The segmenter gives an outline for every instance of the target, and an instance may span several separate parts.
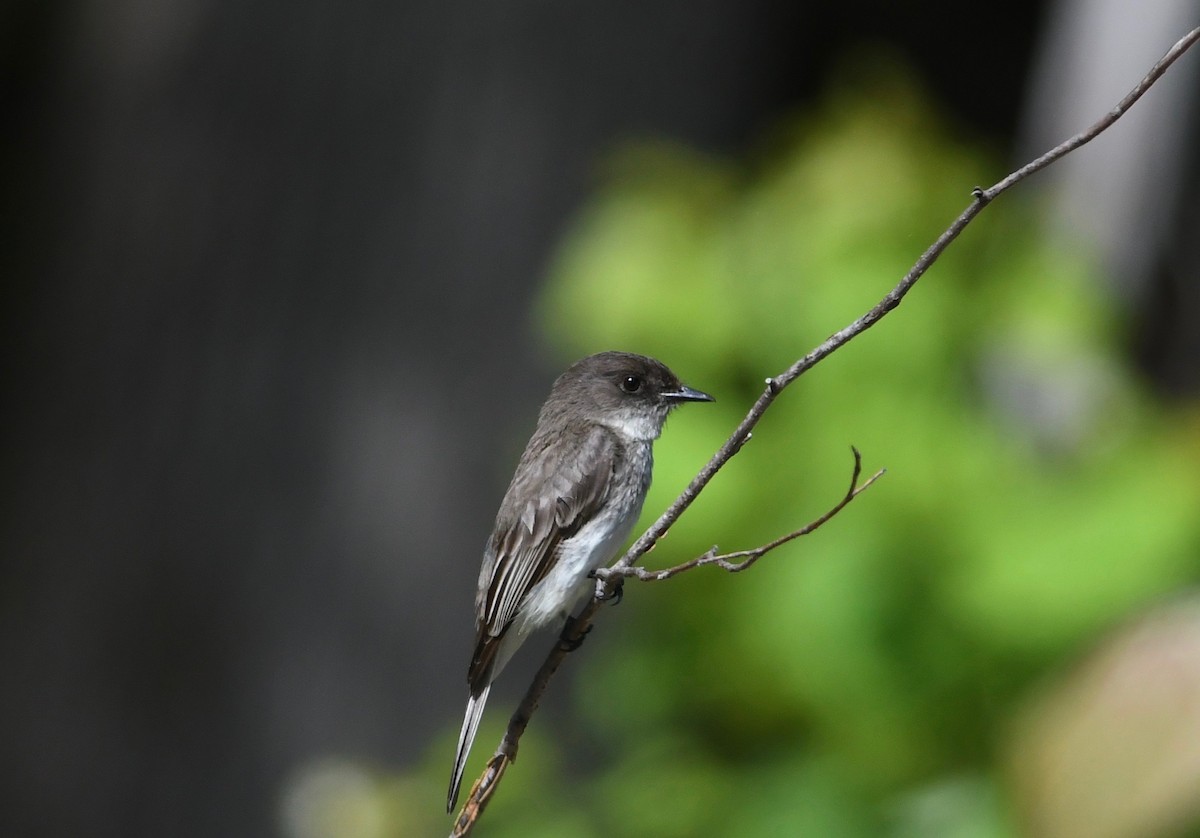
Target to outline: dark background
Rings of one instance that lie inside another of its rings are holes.
[[[0,545],[0,747],[5,765],[0,830],[7,835],[255,836],[276,833],[279,787],[294,766],[319,755],[349,753],[383,766],[407,766],[459,723],[478,553],[516,452],[560,360],[544,353],[527,313],[556,240],[587,196],[597,156],[627,136],[663,136],[721,155],[745,154],[775,121],[818,95],[854,49],[882,46],[909,61],[965,133],[985,138],[1014,160],[1029,136],[1038,46],[1073,12],[1050,2],[805,4],[784,2],[434,3],[192,1],[75,3],[22,0],[0,14],[4,289],[3,530]],[[1166,200],[1160,239],[1138,269],[1116,277],[1140,326],[1129,345],[1159,388],[1181,399],[1197,392],[1197,203]],[[1191,23],[1169,31],[1092,115],[1098,118]],[[1198,181],[1194,151],[1168,173],[1181,194]]]

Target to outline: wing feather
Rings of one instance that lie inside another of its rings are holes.
[[[553,568],[562,542],[589,520],[608,497],[612,476],[621,447],[609,429],[595,426],[570,438],[576,444],[547,444],[535,434],[523,457],[501,507],[494,532],[486,548],[477,599],[477,644],[468,679],[474,685],[490,680],[490,665],[500,641],[527,595]]]

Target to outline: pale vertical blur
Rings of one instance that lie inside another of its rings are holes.
[[[1148,285],[1175,233],[1172,221],[1187,209],[1193,215],[1200,199],[1186,168],[1199,138],[1197,112],[1200,106],[1200,60],[1193,54],[1187,55],[1135,105],[1136,114],[1091,143],[1086,154],[1073,154],[1039,176],[1040,187],[1052,192],[1051,226],[1064,236],[1081,238],[1100,252],[1113,291],[1132,302],[1145,300]],[[1199,0],[1158,0],[1152,3],[1131,3],[1126,0],[1060,0],[1052,4],[1034,64],[1026,113],[1015,160],[1026,161],[1093,123],[1131,89],[1169,46],[1200,21]]]

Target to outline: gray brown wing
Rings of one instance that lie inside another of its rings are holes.
[[[560,543],[587,522],[607,498],[618,451],[618,443],[606,428],[596,427],[580,435],[573,446],[541,445],[537,454],[539,439],[532,440],[503,502],[495,530],[487,548],[477,596],[477,643],[468,677],[473,689],[483,687],[490,678],[491,662],[501,639],[528,592],[545,577],[557,560]],[[562,457],[562,447],[571,449]],[[558,453],[548,457],[547,450]]]

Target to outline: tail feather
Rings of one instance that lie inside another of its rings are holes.
[[[453,812],[458,798],[464,769],[490,690],[490,683],[477,695],[472,695],[469,700],[460,734],[447,800],[447,812]]]

